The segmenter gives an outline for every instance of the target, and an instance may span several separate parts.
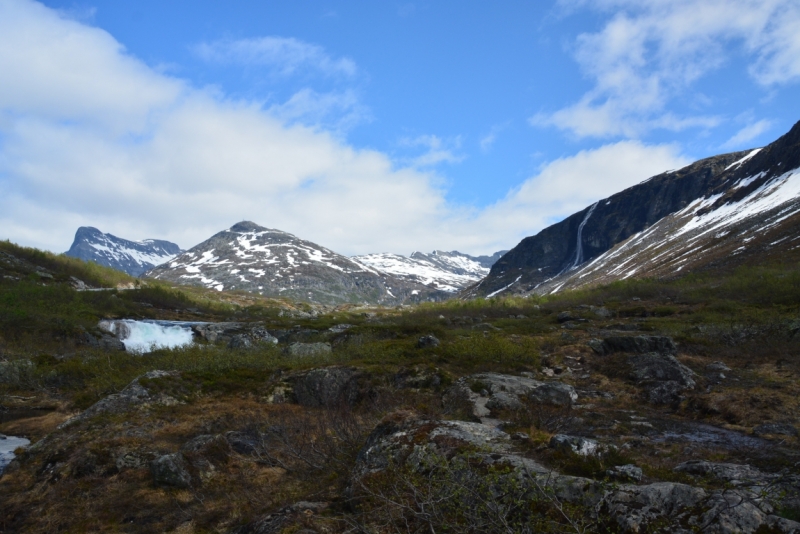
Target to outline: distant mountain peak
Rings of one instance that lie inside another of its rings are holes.
[[[392,305],[445,298],[446,294],[416,282],[400,279],[283,231],[266,228],[249,221],[242,221],[177,256],[168,263],[146,273],[147,277],[189,285],[196,285],[219,290],[241,290],[274,297],[282,297],[325,304],[364,303]]]
[[[270,231],[270,229],[261,226],[251,221],[242,221],[237,223],[230,228],[231,233],[232,232],[246,233],[251,232],[259,232]]]
[[[123,271],[133,276],[137,276],[154,267],[171,259],[182,251],[177,244],[162,240],[150,239],[139,241],[132,241],[105,233],[94,227],[87,226],[78,228],[72,245],[65,255],[93,262]]]

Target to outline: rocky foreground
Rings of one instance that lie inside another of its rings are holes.
[[[456,378],[436,365],[401,366],[392,374],[366,366],[332,365],[255,377],[260,387],[248,394],[229,395],[223,390],[200,396],[202,376],[179,371],[153,370],[59,424],[11,463],[0,483],[5,496],[0,532],[90,530],[200,532],[197,522],[214,524],[213,531],[235,533],[389,531],[402,524],[407,531],[494,532],[800,532],[793,515],[800,507],[800,475],[797,470],[797,429],[791,424],[762,424],[747,432],[677,418],[664,408],[677,406],[702,384],[709,388],[738,374],[721,362],[711,362],[699,372],[684,364],[679,348],[671,337],[627,334],[620,329],[586,341],[583,351],[560,364],[520,373],[477,372]],[[196,334],[204,341],[246,351],[262,346],[278,346],[286,358],[314,360],[331,353],[331,347],[358,341],[351,325],[335,325],[325,332],[326,343],[299,329],[269,332],[248,323],[224,323],[200,327]],[[596,368],[589,361],[624,367],[628,377],[624,385],[593,380]],[[417,339],[417,350],[433,356],[441,346],[435,335]],[[557,318],[567,327],[581,318],[567,311]],[[603,316],[605,308],[594,308],[590,313]]]

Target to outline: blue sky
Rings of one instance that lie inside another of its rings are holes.
[[[166,238],[188,247],[243,218],[286,230],[344,253],[453,249],[480,254],[515,245],[519,240],[597,200],[656,174],[702,157],[767,144],[800,120],[800,6],[795,0],[655,0],[646,3],[623,0],[532,2],[348,2],[56,1],[0,0],[0,95],[0,227],[13,242],[65,251],[77,226],[89,224],[130,239]]]

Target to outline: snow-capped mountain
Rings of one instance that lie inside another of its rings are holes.
[[[533,236],[526,238],[494,265],[486,278],[463,292],[463,297],[537,293],[542,294],[633,277],[672,277],[700,269],[725,268],[751,261],[758,262],[770,256],[793,256],[800,245],[800,125],[799,121],[787,134],[764,148],[722,155],[698,161],[682,169],[661,174],[594,204]]]
[[[399,278],[418,283],[443,291],[454,293],[483,278],[489,273],[489,269],[506,251],[500,251],[491,256],[483,256],[475,257],[455,251],[446,252],[437,250],[429,254],[418,252],[412,253],[410,257],[389,253],[382,253],[354,256],[352,259],[362,264]]]
[[[145,277],[169,281],[180,284],[197,285],[220,290],[242,290],[268,296],[328,304],[349,303],[363,303],[393,305],[402,303],[444,299],[447,294],[418,283],[400,279],[283,231],[265,228],[245,220],[215,235],[164,264],[146,273]]]
[[[120,238],[110,234],[104,233],[94,227],[80,227],[77,231],[72,245],[65,255],[93,262],[123,271],[133,276],[139,276],[144,272],[173,258],[182,252],[179,246],[168,241],[149,239],[141,241],[132,241]]]

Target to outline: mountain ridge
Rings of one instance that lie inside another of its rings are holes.
[[[714,156],[700,160],[680,169],[660,174],[593,204],[532,236],[525,238],[491,268],[489,275],[460,294],[462,298],[489,297],[505,294],[541,294],[598,283],[607,283],[632,276],[668,276],[700,269],[712,261],[740,262],[749,254],[743,255],[737,240],[762,229],[773,235],[786,225],[794,226],[793,214],[800,210],[797,173],[800,168],[800,123],[796,123],[788,133],[766,147]],[[701,229],[709,225],[721,229],[729,227],[725,235],[710,235]],[[684,256],[683,266],[671,260]],[[684,244],[693,244],[695,251],[686,250]]]
[[[109,233],[105,233],[93,227],[79,227],[76,232],[74,240],[70,248],[65,255],[93,262],[125,272],[132,276],[137,276],[154,267],[171,259],[182,252],[177,244],[164,240],[148,239],[137,241],[120,238]]]

